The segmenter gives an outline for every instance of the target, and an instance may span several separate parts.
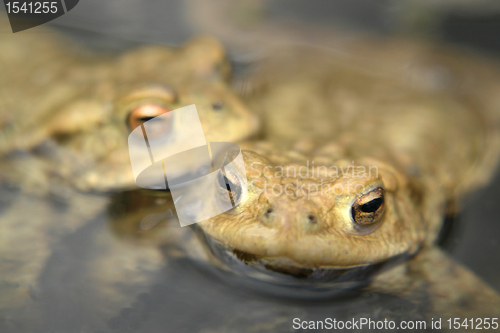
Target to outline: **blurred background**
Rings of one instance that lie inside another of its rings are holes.
[[[334,48],[338,41],[351,33],[358,33],[430,39],[438,43],[465,48],[496,58],[500,58],[500,2],[493,0],[449,0],[443,1],[421,0],[385,0],[381,1],[363,0],[338,0],[334,1],[316,0],[244,0],[240,1],[222,0],[207,1],[201,0],[150,0],[146,1],[128,0],[85,0],[67,14],[48,24],[93,49],[108,52],[119,52],[141,44],[156,43],[175,45],[181,44],[191,37],[201,34],[215,35],[225,44],[236,69],[245,68],[247,64],[257,60],[269,45],[283,43],[295,43]],[[500,225],[495,209],[500,200],[500,176],[496,176],[494,183],[474,196],[457,218],[445,245],[454,258],[466,265],[499,290],[500,250]],[[38,33],[35,28],[21,33]]]
[[[116,50],[144,43],[155,43],[178,44],[195,35],[202,33],[214,34],[232,44],[236,51],[252,40],[258,44],[271,39],[277,40],[282,39],[305,43],[318,38],[314,36],[322,31],[322,38],[330,29],[357,31],[379,34],[416,35],[451,43],[464,44],[487,52],[500,53],[500,2],[493,0],[445,0],[441,1],[427,0],[354,0],[337,0],[333,1],[317,0],[306,1],[294,0],[244,0],[240,1],[220,0],[208,1],[196,0],[149,0],[145,1],[125,0],[84,0],[74,10],[50,23],[54,27],[85,40],[90,46],[110,50]]]

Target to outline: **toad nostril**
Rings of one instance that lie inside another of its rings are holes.
[[[223,109],[224,105],[221,101],[219,101],[212,104],[212,106],[213,110],[217,111],[221,111]]]
[[[306,234],[317,234],[322,232],[327,228],[326,224],[322,221],[318,215],[314,214],[300,214],[296,220],[297,226],[297,230]]]
[[[266,226],[271,227],[275,227],[277,222],[275,214],[271,214],[275,211],[274,210],[272,207],[269,207],[264,213],[262,217],[262,221]]]

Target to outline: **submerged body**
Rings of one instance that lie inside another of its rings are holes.
[[[222,269],[223,275],[234,272],[247,278],[270,282],[271,290],[281,283],[315,289],[360,289],[395,295],[424,304],[426,314],[496,316],[500,308],[498,295],[467,270],[453,263],[434,246],[444,215],[453,213],[465,194],[490,180],[498,155],[498,118],[493,118],[496,100],[451,87],[429,89],[424,76],[408,83],[400,68],[374,45],[375,61],[370,65],[314,55],[302,58],[301,51],[294,50],[289,57],[277,54],[276,60],[249,79],[255,89],[245,97],[252,110],[264,119],[260,142],[241,143],[249,190],[229,194],[239,204],[230,211],[194,226],[205,247],[185,228],[181,229],[167,209],[174,209],[168,193],[122,192],[118,202],[111,202],[108,214],[99,215],[107,198],[79,205],[81,201],[62,200],[72,208],[56,220],[72,220],[70,228],[55,233],[50,208],[42,220],[28,212],[21,214],[23,200],[2,216],[4,269],[15,259],[18,265],[5,279],[2,308],[21,307],[15,318],[23,321],[26,302],[53,327],[61,327],[58,315],[72,302],[92,315],[80,319],[88,330],[88,317],[101,324],[102,317],[122,316],[121,309],[148,307],[142,293],[153,292],[172,262],[188,255]],[[201,39],[178,50],[146,47],[115,58],[77,55],[61,50],[59,42],[40,40],[40,62],[50,64],[49,74],[37,73],[38,61],[26,65],[24,76],[16,73],[9,61],[32,59],[28,50],[22,57],[9,55],[31,48],[11,42],[12,52],[4,53],[0,65],[9,70],[1,101],[2,153],[8,158],[1,171],[4,180],[27,183],[28,190],[53,186],[59,181],[85,191],[119,191],[135,188],[125,142],[131,128],[159,112],[195,103],[208,141],[242,141],[256,130],[256,119],[227,86],[222,50],[214,40]],[[213,185],[223,194],[229,181],[238,186],[242,174],[226,169]],[[38,240],[37,250],[27,252],[11,240]],[[76,301],[60,286],[76,275]],[[481,91],[495,91],[495,69],[492,67]],[[72,245],[72,235],[84,235],[84,246]],[[34,92],[31,100],[23,100],[22,86]],[[16,219],[25,220],[32,228],[18,229]],[[39,299],[53,301],[54,309],[35,302]],[[141,107],[154,105],[153,115]],[[217,205],[220,198],[214,197],[207,205]],[[178,291],[169,289],[166,298]],[[51,257],[54,244],[60,246]],[[50,203],[36,201],[45,208]]]
[[[406,74],[395,61],[391,70],[380,75],[380,67],[359,66],[356,61],[343,61],[306,49],[277,56],[247,81],[255,85],[247,100],[252,108],[262,116],[266,140],[262,142],[242,144],[246,176],[233,169],[220,172],[236,188],[247,178],[248,191],[228,191],[238,203],[234,209],[196,225],[203,232],[213,253],[227,266],[238,260],[250,265],[261,274],[281,278],[290,274],[310,285],[324,285],[333,288],[366,288],[417,298],[426,295],[431,313],[447,316],[498,315],[500,311],[500,296],[466,269],[450,261],[435,245],[445,216],[454,214],[467,194],[486,183],[495,170],[499,154],[498,115],[494,113],[496,98],[486,98],[473,89],[447,87],[423,89],[406,80]],[[489,92],[497,88],[498,71],[493,65],[485,80],[455,71],[456,65],[448,70],[464,82],[469,78]],[[211,185],[228,190],[221,181]],[[217,205],[217,198],[205,204]],[[432,56],[425,60],[432,67]],[[436,57],[436,65],[442,60]],[[255,277],[257,273],[246,272]]]

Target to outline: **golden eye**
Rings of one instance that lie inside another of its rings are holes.
[[[218,174],[217,181],[219,186],[218,191],[221,195],[221,200],[227,202],[227,198],[226,194],[227,194],[232,205],[235,206],[241,198],[242,192],[242,188],[241,183],[237,176],[229,172],[225,172],[224,175],[222,169]]]
[[[169,112],[170,110],[164,107],[158,105],[150,104],[146,104],[138,107],[131,111],[128,117],[127,122],[128,126],[131,131],[148,121],[156,117]],[[152,124],[152,129],[150,134],[155,136],[163,134],[167,130],[169,129],[171,121],[171,116],[166,119],[162,116],[161,122],[159,119],[158,123]],[[169,123],[165,123],[166,120]]]
[[[384,204],[384,190],[381,188],[377,188],[362,196],[356,200],[351,209],[351,213],[355,223],[361,226],[367,226],[372,225],[379,222],[384,212],[385,205]]]

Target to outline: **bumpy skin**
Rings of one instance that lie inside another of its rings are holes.
[[[130,112],[140,105],[154,103],[171,110],[192,104],[196,105],[207,141],[238,141],[251,135],[258,128],[256,119],[241,102],[228,85],[229,68],[222,46],[216,40],[206,37],[193,40],[179,48],[156,46],[143,47],[118,55],[97,54],[81,49],[55,32],[39,27],[32,33],[13,34],[6,22],[0,20],[0,225],[1,232],[0,243],[2,280],[0,308],[6,311],[1,318],[9,317],[16,307],[37,306],[33,301],[39,296],[37,280],[51,255],[54,246],[62,238],[86,224],[105,210],[106,199],[73,192],[72,187],[80,191],[122,191],[128,188],[136,189],[130,164],[127,141],[130,130],[127,125]],[[100,266],[91,272],[106,278],[122,279],[131,272],[118,276]],[[15,186],[5,190],[5,183],[19,185],[24,192],[43,194],[43,198],[20,195]],[[118,255],[132,258],[149,254],[129,248],[128,257],[121,249]],[[150,257],[162,264],[162,258],[155,247]],[[98,257],[103,261],[116,259],[116,252],[115,257],[103,255]],[[19,323],[26,320],[25,315],[20,314]]]
[[[246,153],[246,170],[249,181],[249,193],[242,203],[252,210],[248,217],[257,225],[264,226],[256,209],[264,211],[273,205],[273,201],[285,201],[285,206],[290,205],[295,195],[277,199],[261,188],[264,182],[269,189],[274,185],[298,180],[299,176],[285,177],[278,175],[271,167],[309,164],[309,177],[299,180],[320,183],[347,181],[350,177],[332,178],[318,174],[311,170],[315,161],[314,167],[354,166],[377,167],[380,176],[391,180],[383,180],[388,199],[406,207],[394,211],[403,224],[399,226],[413,236],[423,231],[426,237],[418,236],[411,240],[405,235],[399,239],[413,244],[416,239],[432,245],[448,205],[459,201],[466,192],[477,186],[477,179],[489,178],[495,166],[482,162],[497,159],[497,130],[489,127],[489,121],[482,112],[481,103],[476,108],[471,95],[459,99],[446,91],[422,92],[394,76],[383,78],[366,69],[350,66],[311,51],[309,55],[280,57],[280,61],[270,61],[252,81],[257,82],[256,92],[248,98],[254,110],[262,115],[267,144],[246,145],[259,155]],[[323,216],[334,208],[336,200],[328,193],[319,193],[316,197],[324,202],[315,206],[294,205],[292,212],[285,209],[279,220],[294,221],[296,213],[304,207],[301,214],[316,214]],[[223,222],[236,228],[237,222],[246,218],[236,215],[215,217],[216,222],[207,222],[205,228],[222,228]],[[326,215],[324,219],[319,218],[317,225],[328,235],[336,230],[333,216]],[[319,262],[312,259],[308,266],[356,264],[346,259],[346,263],[336,263],[337,258]],[[362,178],[366,188],[375,180]],[[367,252],[383,251],[378,245]],[[355,196],[347,193],[350,204]],[[382,249],[391,244],[383,241]],[[393,226],[386,231],[397,232]],[[241,240],[233,240],[241,246]],[[260,167],[258,173],[252,170]],[[316,239],[323,237],[321,232]],[[318,209],[326,212],[314,212]]]
[[[237,142],[250,136],[257,128],[257,120],[240,101],[228,86],[229,67],[222,47],[216,40],[207,37],[194,40],[179,48],[156,46],[142,47],[117,56],[110,56],[90,54],[49,31],[41,30],[36,34],[13,35],[5,33],[1,35],[0,76],[0,154],[10,154],[11,165],[19,160],[11,157],[14,151],[34,151],[42,158],[32,161],[26,156],[27,163],[21,158],[18,164],[27,172],[17,172],[16,178],[20,181],[30,178],[30,189],[44,187],[48,180],[56,178],[74,185],[83,190],[111,190],[135,187],[128,154],[127,139],[130,129],[127,124],[131,112],[142,105],[153,104],[169,110],[192,104],[196,105],[207,141],[222,141]],[[26,167],[27,164],[39,164],[35,167]],[[31,173],[32,177],[26,177],[26,173]]]
[[[350,159],[339,159],[338,145],[321,146],[315,154],[307,156],[294,151],[287,154],[263,149],[256,145],[243,153],[248,184],[248,190],[237,207],[225,214],[217,216],[210,220],[198,223],[203,230],[223,244],[258,257],[271,258],[284,257],[294,262],[287,263],[306,268],[342,268],[372,264],[406,252],[415,253],[426,234],[427,227],[419,213],[419,203],[412,200],[413,190],[401,173],[386,164],[373,159],[356,159],[353,166]],[[359,227],[352,221],[351,206],[360,195],[380,187],[385,189],[385,210],[383,223],[377,226]],[[365,168],[367,175],[358,177],[360,166]],[[330,166],[338,166],[340,171],[338,177]],[[314,162],[315,168],[306,168],[307,161]],[[316,167],[327,166],[327,170]],[[343,177],[341,167],[346,172]]]
[[[247,100],[264,118],[264,130],[268,141],[243,145],[248,192],[243,193],[235,209],[198,224],[207,235],[242,260],[267,269],[295,275],[299,272],[334,269],[345,269],[382,263],[403,254],[416,255],[414,259],[378,277],[372,288],[401,295],[418,285],[434,310],[444,315],[463,314],[476,308],[476,314],[498,315],[499,298],[496,293],[465,269],[453,263],[433,246],[445,214],[454,212],[465,194],[486,182],[494,170],[498,156],[498,116],[490,112],[495,103],[494,99],[480,100],[474,90],[467,92],[450,89],[424,90],[406,82],[402,72],[396,68],[382,76],[368,66],[362,67],[353,60],[350,64],[310,52],[289,53],[269,62],[250,82],[256,82]],[[351,209],[355,201],[376,188],[385,188],[385,212],[377,223],[366,228],[355,224]],[[330,176],[331,167],[348,168],[354,165],[356,172]],[[378,175],[358,175],[359,166],[376,167]],[[482,84],[491,91],[495,83],[492,76]],[[304,165],[303,174],[285,174],[287,169],[299,170]],[[327,172],[318,172],[320,166],[326,167]],[[457,299],[468,300],[457,305]],[[217,205],[217,197],[210,204]]]
[[[287,152],[270,150],[270,143],[254,143],[245,145],[243,153],[245,164],[248,189],[234,209],[211,219],[197,224],[207,235],[241,260],[262,270],[275,271],[304,278],[323,280],[328,271],[352,269],[388,262],[400,256],[404,260],[392,268],[365,278],[372,281],[367,290],[392,294],[406,298],[426,308],[430,315],[438,315],[444,318],[452,317],[497,317],[500,313],[500,297],[498,293],[465,268],[454,262],[431,243],[436,227],[428,224],[428,213],[432,212],[441,217],[445,209],[443,195],[436,194],[438,187],[426,188],[409,182],[403,172],[377,160],[368,158],[355,160],[356,172],[352,171],[351,159],[338,159],[341,150],[337,144],[328,144],[315,149],[315,153],[304,151],[311,142],[299,142],[294,149]],[[385,210],[382,220],[374,225],[365,227],[357,225],[350,210],[356,199],[378,187],[385,188]],[[336,166],[348,170],[345,175],[331,176],[332,169],[319,172],[318,165]],[[377,168],[377,175],[359,177],[358,171],[360,166]],[[293,176],[294,170],[310,176]],[[314,168],[305,168],[308,159],[310,166],[314,160]],[[216,204],[219,199],[215,198],[212,204]],[[290,170],[289,177],[280,174],[285,174]]]
[[[466,104],[454,98],[455,91],[432,90],[423,92],[398,80],[399,71],[387,77],[353,66],[323,66],[314,58],[314,67],[292,62],[294,71],[282,71],[291,64],[282,58],[265,69],[266,75],[250,99],[255,110],[266,116],[265,143],[243,144],[249,189],[235,209],[197,225],[210,237],[229,249],[266,264],[269,268],[294,274],[301,269],[351,268],[382,262],[401,254],[416,255],[412,261],[375,278],[372,289],[404,295],[417,286],[439,312],[461,299],[469,310],[482,300],[485,308],[498,309],[498,296],[465,270],[453,264],[432,245],[450,201],[456,201],[470,189],[487,180],[496,159],[496,132],[489,125],[496,123],[478,114],[484,108],[473,97],[464,95]],[[34,149],[42,158],[27,156],[35,184],[47,184],[46,170],[85,189],[103,189],[124,188],[133,183],[126,148],[123,144],[128,134],[125,124],[131,101],[168,96],[172,86],[179,96],[179,103],[164,101],[171,108],[187,104],[208,105],[222,98],[232,107],[224,114],[211,118],[211,108],[198,108],[209,141],[231,141],[241,139],[253,131],[252,118],[240,106],[221,78],[224,66],[219,45],[209,40],[197,41],[177,51],[163,48],[142,48],[115,59],[63,52],[60,42],[26,36],[25,42],[5,40],[5,52],[0,54],[2,74],[2,150],[15,160],[14,150]],[[133,251],[129,254],[119,249],[107,255],[96,254],[97,269],[88,271],[107,281],[122,281],[148,253]],[[381,220],[367,228],[358,228],[352,219],[351,206],[364,193],[379,187],[385,189],[385,210]],[[330,166],[349,168],[353,166],[378,167],[376,176],[330,176]],[[31,285],[49,254],[49,246],[34,259],[26,254],[12,253],[24,265],[24,255],[37,265],[22,284],[22,292]],[[281,176],[277,167],[298,167],[308,162],[310,176]],[[51,223],[40,221],[41,229],[29,229],[30,237],[44,242],[40,233]],[[109,265],[118,255],[130,259],[131,265]],[[328,170],[326,175],[312,170],[312,161]],[[279,195],[273,185],[281,185],[285,192]],[[114,231],[123,232],[123,224],[117,223]],[[120,289],[112,294],[122,303]],[[22,180],[30,170],[20,169]],[[15,222],[3,235],[19,226]],[[157,254],[152,261],[161,262],[162,258]],[[295,138],[308,138],[294,144]],[[107,238],[95,240],[107,244]],[[6,248],[20,249],[5,243]],[[364,189],[356,194],[357,185]],[[210,138],[209,129],[216,129]],[[217,205],[217,198],[208,204]],[[172,237],[173,244],[181,238]],[[218,130],[223,121],[224,131]]]

